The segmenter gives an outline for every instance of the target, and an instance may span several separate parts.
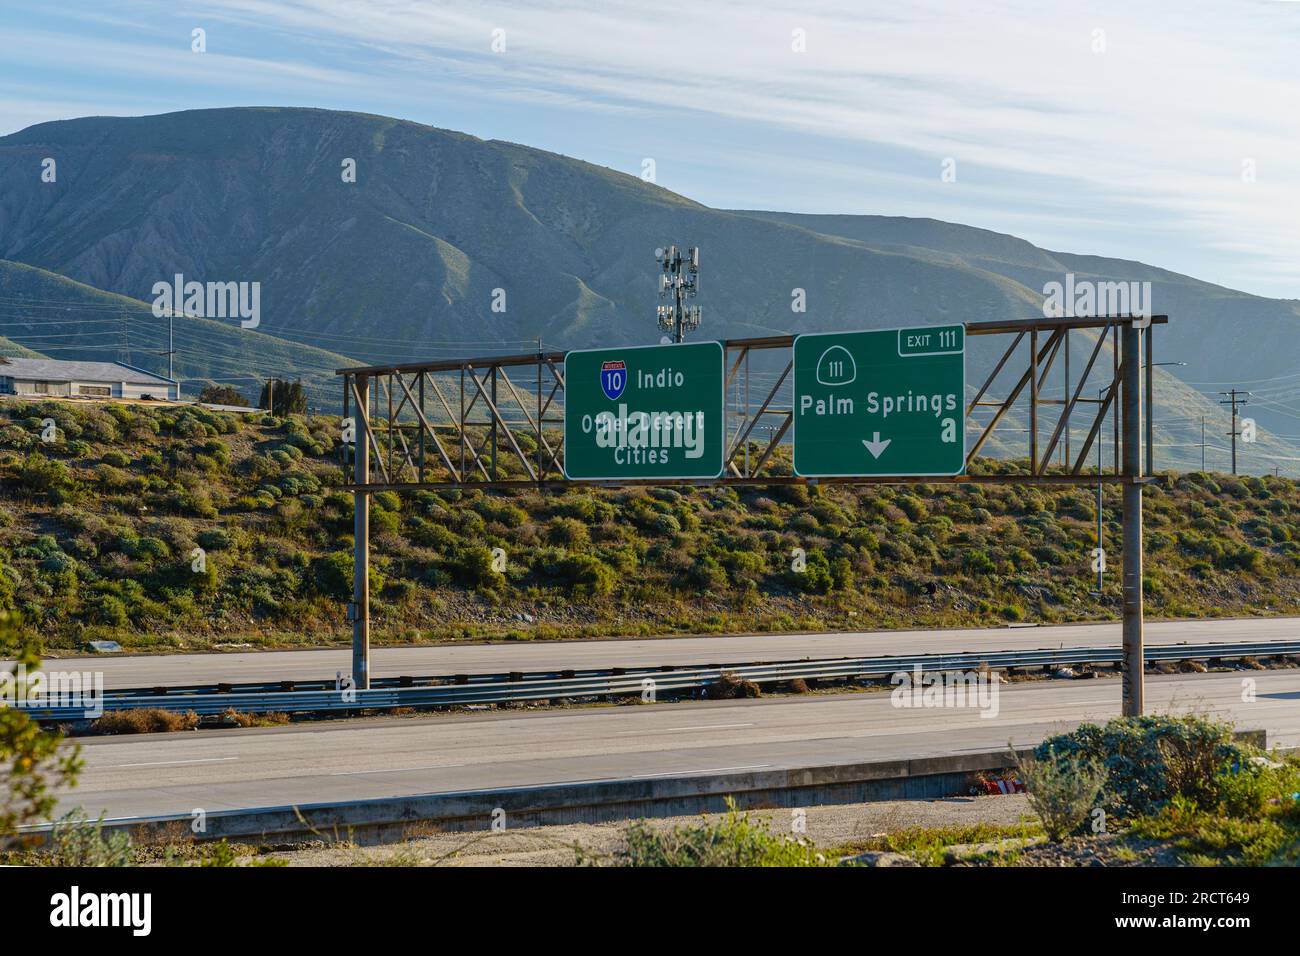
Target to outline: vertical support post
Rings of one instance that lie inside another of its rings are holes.
[[[1104,491],[1102,479],[1103,467],[1103,442],[1099,437],[1097,441],[1097,477],[1098,475],[1096,506],[1096,538],[1097,548],[1101,550],[1101,559],[1098,563],[1097,578],[1097,593],[1099,600],[1102,596],[1104,585],[1104,525],[1103,521]],[[1099,403],[1104,399],[1104,390],[1099,390]]]
[[[541,390],[542,386],[542,368],[544,357],[542,339],[539,335],[538,342],[536,388],[536,470],[539,486],[544,479],[543,438],[542,418],[543,414]]]
[[[1064,332],[1064,398],[1063,414],[1065,421],[1063,432],[1063,454],[1062,465],[1067,468],[1070,461],[1070,428],[1069,424],[1071,387],[1070,362],[1070,330],[1067,326]]]
[[[419,436],[419,450],[418,479],[422,484],[425,480],[426,448],[427,438],[424,423],[426,419],[425,408],[425,394],[424,389],[425,373],[421,371],[418,375],[417,385],[418,389],[418,401],[417,432]]]
[[[347,421],[348,401],[351,397],[352,389],[352,375],[343,375],[343,415],[338,421],[338,427],[342,430],[344,421]],[[338,442],[339,466],[343,471],[343,483],[347,485],[347,442]],[[356,434],[355,426],[351,433]]]
[[[744,362],[745,392],[745,425],[748,430],[750,421],[751,407],[749,360],[750,350],[746,349]],[[745,470],[744,474],[748,477],[752,477],[750,466],[750,442],[746,436],[744,449],[745,457]]]
[[[1113,449],[1112,460],[1113,472],[1117,475],[1121,474],[1121,453],[1120,449],[1121,431],[1121,410],[1122,400],[1118,399],[1112,402],[1112,415]],[[1111,324],[1112,332],[1113,371],[1112,388],[1119,389],[1121,377],[1121,347],[1120,324],[1116,321]]]
[[[369,493],[359,488],[354,491],[354,584],[352,614],[353,634],[352,659],[352,675],[355,689],[370,689],[369,650]],[[355,457],[354,484],[360,486],[368,483],[369,467],[370,417],[368,411],[367,395],[369,388],[369,377],[359,373],[356,378],[358,412],[355,435]]]
[[[1154,475],[1154,381],[1153,342],[1154,324],[1147,327],[1142,333],[1144,348],[1144,361],[1146,366],[1144,419],[1145,435],[1145,475]]]
[[[498,427],[497,422],[498,414],[493,414],[491,424],[491,476],[494,481],[498,478],[497,468],[498,454]],[[499,409],[497,390],[498,366],[494,365],[491,368],[490,391],[491,401],[494,409]]]
[[[1142,485],[1139,481],[1143,474],[1142,435],[1142,363],[1140,355],[1140,331],[1129,320],[1123,327],[1122,396],[1123,418],[1123,622],[1122,626],[1124,667],[1122,712],[1124,716],[1139,716],[1144,712],[1143,595]]]
[[[1039,397],[1038,354],[1038,332],[1036,328],[1030,331],[1030,407],[1029,411],[1030,429],[1030,475],[1035,475],[1039,473],[1038,452],[1038,419]]]

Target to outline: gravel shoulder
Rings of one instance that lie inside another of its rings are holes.
[[[415,836],[398,844],[370,846],[315,844],[269,854],[294,866],[434,865],[451,866],[565,866],[575,864],[579,852],[596,859],[614,854],[620,845],[622,831],[630,821],[612,823],[563,825],[461,833],[443,833]],[[795,811],[788,809],[751,811],[751,818],[765,820],[773,832],[803,836],[827,849],[915,827],[942,827],[980,824],[1013,825],[1032,816],[1024,794],[994,796],[958,797],[933,800],[880,801],[861,804],[803,807],[804,834],[794,833]],[[718,819],[718,814],[650,819],[649,823],[656,828],[696,824],[703,819]]]

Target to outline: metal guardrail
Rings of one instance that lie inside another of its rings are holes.
[[[1121,648],[1079,647],[1029,650],[908,655],[676,667],[632,667],[601,670],[384,678],[382,687],[345,691],[330,680],[118,690],[106,692],[102,705],[105,712],[150,708],[215,716],[227,711],[304,713],[483,704],[639,694],[650,685],[656,694],[701,689],[722,679],[723,673],[758,684],[787,682],[796,679],[845,679],[921,669],[930,672],[1064,666],[1080,664],[1121,664]],[[1211,660],[1250,657],[1300,656],[1300,640],[1157,646],[1145,648],[1145,661]],[[45,706],[25,702],[20,708],[39,720],[70,721],[85,719],[85,706]]]

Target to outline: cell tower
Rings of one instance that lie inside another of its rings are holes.
[[[699,247],[691,247],[684,257],[677,245],[656,248],[655,255],[661,267],[660,284],[660,297],[672,300],[672,304],[657,306],[658,325],[661,329],[672,334],[674,342],[682,343],[686,332],[698,329],[701,321],[701,310],[699,306],[685,306],[685,300],[698,294]]]

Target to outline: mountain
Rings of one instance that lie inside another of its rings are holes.
[[[118,294],[108,293],[46,270],[0,259],[0,329],[7,337],[0,340],[0,354],[25,354],[7,351],[6,345],[58,359],[93,359],[123,362],[166,375],[169,332],[167,320],[154,317],[150,304]],[[193,399],[209,381],[230,384],[256,400],[262,379],[273,376],[303,380],[312,404],[323,407],[337,402],[340,390],[334,370],[360,363],[347,356],[288,341],[219,321],[190,317],[176,317],[171,332],[174,374],[182,380],[182,395]]]
[[[41,124],[0,139],[0,257],[148,304],[158,281],[258,282],[262,293],[258,345],[238,353],[266,364],[325,361],[321,355],[301,359],[297,342],[376,364],[531,349],[539,337],[551,348],[657,341],[654,246],[673,241],[702,247],[703,337],[722,338],[821,330],[1024,317],[1041,314],[1043,283],[1066,273],[1150,277],[1157,306],[1176,322],[1160,334],[1160,359],[1184,360],[1187,380],[1217,382],[1270,378],[1296,366],[1288,331],[1297,319],[1296,304],[1242,295],[1136,263],[1048,252],[1013,237],[931,220],[815,216],[712,209],[637,178],[556,154],[386,117],[310,109],[244,108],[193,111],[135,118],[94,117]],[[1199,418],[1208,414],[1211,435],[1228,430],[1223,409],[1164,368],[1156,373],[1163,463],[1199,466]],[[1287,411],[1257,417],[1268,430],[1250,465],[1260,471],[1274,463],[1265,454],[1300,460],[1300,449],[1275,435],[1291,431]],[[0,319],[0,334],[37,349],[38,312],[21,328]],[[997,361],[989,349],[971,351],[971,379]],[[41,182],[43,159],[57,160],[56,182]],[[204,368],[213,378],[232,361],[224,352]],[[1081,368],[1089,342],[1080,335],[1071,354]],[[795,289],[806,290],[807,311],[791,311]],[[240,337],[252,336],[231,319],[214,323]],[[1011,430],[990,451],[1014,454]],[[189,356],[201,366],[202,336]],[[1246,321],[1259,323],[1258,332],[1241,334]],[[268,339],[286,343],[273,357]],[[342,175],[355,162],[355,183]]]
[[[0,356],[7,357],[46,357],[33,350],[17,344],[6,337],[0,336]]]
[[[870,248],[921,255],[939,253],[958,263],[1002,275],[1040,294],[1045,285],[1073,272],[1077,280],[1151,282],[1153,311],[1175,317],[1167,337],[1157,335],[1162,360],[1185,362],[1179,378],[1228,388],[1249,379],[1256,383],[1270,378],[1300,379],[1296,369],[1300,351],[1300,300],[1279,300],[1246,294],[1142,263],[1118,259],[1048,251],[1017,238],[980,229],[933,220],[872,216],[828,216],[754,211],[744,215],[799,226],[821,234],[862,242]]]

